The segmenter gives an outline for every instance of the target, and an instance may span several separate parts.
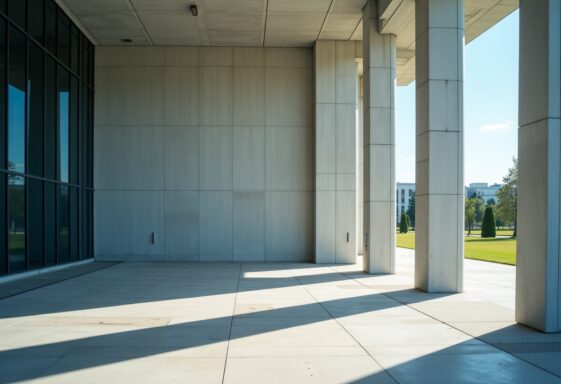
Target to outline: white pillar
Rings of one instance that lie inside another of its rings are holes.
[[[516,289],[516,321],[546,332],[561,332],[561,183],[561,2],[557,0],[520,0],[520,42],[519,127],[518,133],[519,147],[518,231]]]
[[[463,239],[464,217],[463,154],[463,67],[464,27],[463,0],[415,0],[416,35],[416,204],[415,287],[430,292],[460,292],[463,288]]]
[[[393,273],[395,269],[395,231],[396,227],[395,206],[395,95],[396,73],[396,53],[395,36],[378,34],[377,0],[369,0],[363,12],[363,51],[364,63],[363,84],[364,106],[363,131],[364,149],[364,196],[363,226],[364,236],[364,271],[370,273]]]
[[[315,47],[315,108],[316,114],[315,151],[316,157],[315,228],[315,263],[354,263],[356,259],[356,107],[357,77],[355,57],[355,45],[353,41],[317,41]]]

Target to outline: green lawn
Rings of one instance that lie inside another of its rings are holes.
[[[496,235],[499,236],[509,236],[509,237],[513,235],[513,230],[511,229],[499,229],[501,230],[496,230]],[[473,235],[480,236],[481,234],[481,230],[479,229],[475,229],[471,231],[471,236],[475,236]],[[465,231],[466,236],[467,235],[467,231]]]
[[[512,265],[516,264],[516,239],[508,238],[488,238],[484,239],[480,237],[472,236],[465,238],[465,258],[474,259]],[[406,234],[397,234],[396,237],[397,246],[404,248],[414,249],[415,241],[415,232],[410,232]]]
[[[10,233],[8,236],[9,246],[11,251],[10,252],[14,254],[25,254],[25,235],[21,233]]]

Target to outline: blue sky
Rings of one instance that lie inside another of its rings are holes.
[[[465,171],[464,176],[466,185],[473,182],[502,182],[502,178],[512,164],[512,158],[517,155],[518,97],[518,10],[466,46],[464,56],[464,109]],[[415,82],[406,87],[397,87],[396,100],[396,182],[415,182]]]

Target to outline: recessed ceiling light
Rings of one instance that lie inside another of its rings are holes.
[[[132,41],[132,39],[128,38],[123,38],[122,37],[121,42],[126,43],[131,43]]]
[[[193,16],[198,16],[198,10],[197,5],[193,5],[195,4],[191,5],[190,6],[189,8],[191,13]]]

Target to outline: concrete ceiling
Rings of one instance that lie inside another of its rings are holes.
[[[362,10],[367,0],[56,0],[82,26],[98,45],[153,45],[194,46],[236,46],[311,47],[317,39],[348,40],[362,40]],[[383,33],[392,33],[397,36],[398,84],[409,84],[414,78],[414,0],[380,0],[381,29]],[[465,0],[466,44],[519,7],[518,0]],[[192,16],[188,8],[196,3],[199,13],[197,17]],[[121,39],[131,39],[133,43],[123,43]]]

